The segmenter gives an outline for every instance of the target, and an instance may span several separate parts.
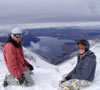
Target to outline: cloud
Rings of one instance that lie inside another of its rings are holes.
[[[1,0],[0,3],[0,18],[1,22],[0,22],[1,24],[12,23],[20,23],[37,22],[57,22],[74,21],[85,21],[100,20],[100,0]]]
[[[33,50],[36,51],[38,50],[45,53],[49,53],[49,49],[47,47],[43,46],[42,46],[38,43],[30,42],[30,47],[28,47],[29,49],[33,51]]]

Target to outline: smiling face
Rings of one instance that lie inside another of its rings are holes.
[[[13,36],[13,39],[18,43],[22,42],[21,41],[22,34],[21,36],[21,34],[17,34]]]
[[[19,38],[13,37],[14,40],[18,43],[22,42],[21,41],[21,38]]]
[[[81,44],[77,45],[77,46],[79,54],[84,54],[85,52],[85,46]]]
[[[80,54],[84,54],[85,53],[85,49],[78,49],[79,53]]]

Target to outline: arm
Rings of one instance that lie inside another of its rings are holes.
[[[23,49],[24,48],[20,47],[21,54],[25,62],[25,65],[28,66],[29,64],[30,63],[26,60],[25,60],[24,56]]]
[[[23,52],[23,49],[21,47],[21,52],[23,53],[21,53],[24,60],[25,64],[28,68],[29,70],[33,70],[34,69],[32,65],[26,60],[25,60]]]
[[[25,59],[25,63],[27,66],[31,64],[26,60]]]
[[[95,63],[93,59],[91,58],[85,58],[87,59],[81,67],[80,71],[79,69],[76,69],[76,72],[72,75],[72,79],[87,79],[90,75],[93,69]]]

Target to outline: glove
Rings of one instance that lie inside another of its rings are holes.
[[[19,78],[18,79],[20,84],[23,84],[25,82],[25,78],[23,77]]]
[[[58,83],[61,84],[65,82],[66,81],[62,80]]]
[[[72,79],[71,76],[67,76],[65,79],[66,81]]]
[[[28,69],[32,71],[34,69],[32,65],[30,63],[28,66]]]
[[[68,75],[69,74],[64,74],[62,77],[63,82],[65,79]]]

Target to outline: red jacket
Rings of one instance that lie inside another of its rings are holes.
[[[11,74],[12,75],[16,77],[17,78],[21,78],[23,71],[24,73],[27,69],[27,67],[29,64],[25,59],[23,55],[23,51],[21,47],[16,47],[13,45],[14,44],[9,42],[5,44],[3,51],[5,61],[8,69]]]

